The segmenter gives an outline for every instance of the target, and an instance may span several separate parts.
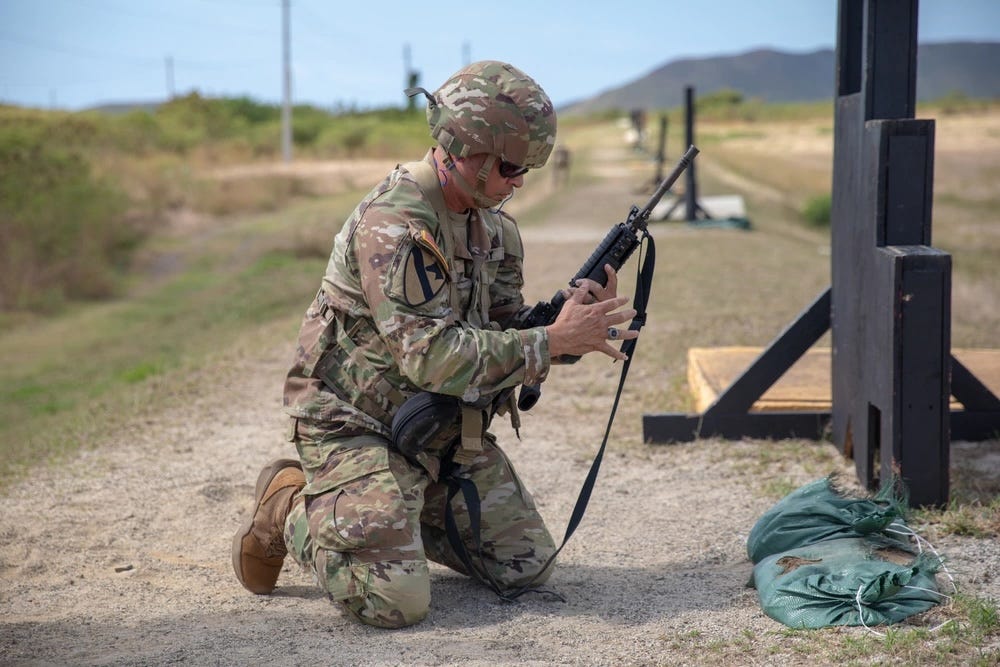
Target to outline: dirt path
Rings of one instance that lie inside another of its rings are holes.
[[[568,599],[565,603],[529,596],[517,604],[501,603],[488,591],[443,568],[433,566],[431,617],[416,627],[388,632],[354,624],[339,612],[289,560],[274,595],[260,598],[246,593],[235,580],[230,566],[230,537],[250,508],[256,472],[271,457],[294,454],[285,442],[279,392],[293,344],[282,327],[261,330],[219,358],[216,365],[191,378],[184,395],[172,397],[166,409],[123,405],[137,415],[132,423],[59,467],[38,470],[0,497],[0,661],[4,664],[141,665],[157,664],[498,665],[741,664],[821,664],[828,661],[808,649],[816,642],[806,634],[790,635],[761,612],[754,590],[744,587],[751,573],[743,542],[754,522],[774,501],[759,490],[774,474],[803,484],[834,470],[849,471],[851,467],[833,454],[800,453],[821,445],[707,442],[655,448],[615,435],[585,520],[565,550],[550,584]],[[520,442],[503,426],[496,429],[557,537],[561,535],[602,433],[616,373],[587,359],[575,369],[557,369],[539,406],[526,417]],[[972,593],[1000,597],[1000,546],[994,541],[950,537],[941,542],[957,581]],[[569,229],[583,216],[632,199],[626,177],[586,189],[551,229]],[[604,379],[582,400],[574,389],[574,371]],[[529,252],[552,252],[555,240],[539,232]],[[618,421],[634,425],[640,414],[626,407]]]

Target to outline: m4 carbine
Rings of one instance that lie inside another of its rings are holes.
[[[660,183],[648,203],[641,210],[633,205],[626,220],[613,227],[569,283],[574,288],[578,280],[586,278],[605,286],[608,281],[604,266],[609,264],[617,272],[641,243],[640,234],[645,236],[649,216],[664,195],[692,162],[699,151],[695,146],[691,145],[670,174]],[[525,328],[553,324],[566,300],[563,290],[559,290],[550,301],[541,301],[532,308],[525,320]],[[518,398],[518,408],[523,411],[531,409],[539,399],[541,391],[539,385],[523,385]],[[577,357],[564,357],[564,360],[575,360]]]

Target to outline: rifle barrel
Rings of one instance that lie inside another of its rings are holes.
[[[700,151],[692,143],[673,170],[660,184],[647,204],[639,213],[638,218],[643,221],[647,220],[652,211],[666,193],[689,165]]]

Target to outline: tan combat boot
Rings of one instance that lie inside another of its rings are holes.
[[[287,550],[283,537],[285,521],[296,495],[305,485],[305,478],[298,461],[290,459],[278,459],[267,465],[261,472],[257,480],[255,495],[256,503],[255,510],[234,536],[232,552],[234,570],[239,581],[248,590],[259,595],[270,594],[275,587]]]

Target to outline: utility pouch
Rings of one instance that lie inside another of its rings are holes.
[[[335,336],[337,323],[325,293],[320,289],[313,302],[307,310],[300,329],[298,344],[297,362],[302,368],[302,372],[305,377],[311,377],[317,364],[322,356],[329,348]]]
[[[430,392],[421,392],[406,400],[393,417],[391,427],[391,438],[393,446],[406,457],[412,459],[437,443],[449,430],[458,433],[456,428],[462,405],[457,397]]]
[[[463,404],[461,408],[462,414],[462,429],[460,445],[452,454],[452,460],[459,465],[470,465],[478,455],[483,452],[484,424],[484,410],[472,406]]]

